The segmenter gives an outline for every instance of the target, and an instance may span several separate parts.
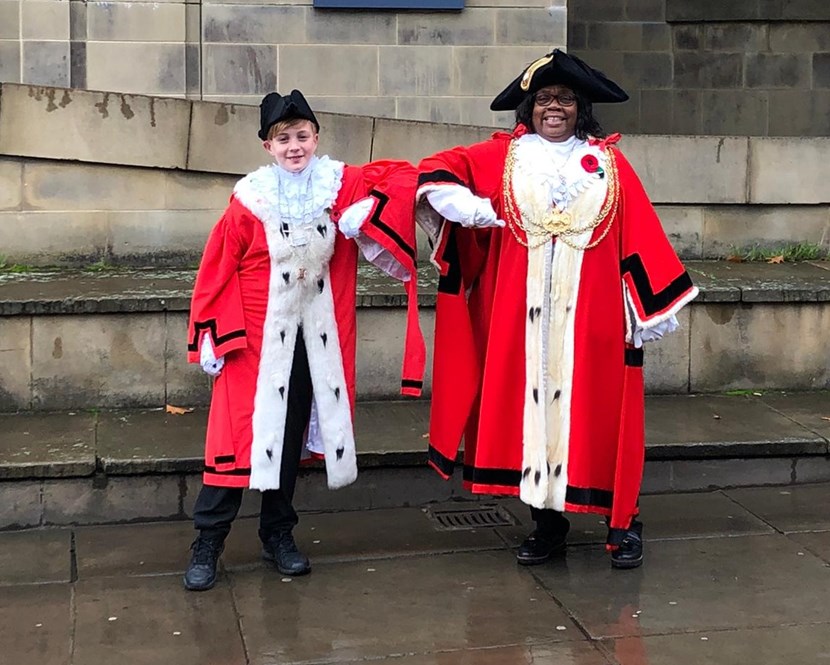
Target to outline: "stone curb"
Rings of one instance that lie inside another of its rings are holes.
[[[0,316],[185,311],[189,308],[190,291],[195,274],[191,271],[143,271],[114,271],[93,276],[78,271],[11,274],[0,274]],[[830,302],[830,272],[823,265],[805,264],[781,265],[755,264],[729,264],[725,262],[692,261],[687,263],[690,274],[701,291],[697,303],[763,303]],[[369,266],[362,266],[358,287],[357,306],[361,308],[399,308],[406,306],[406,297],[399,285]],[[419,306],[434,307],[436,300],[434,271],[431,266],[421,266],[419,278]]]

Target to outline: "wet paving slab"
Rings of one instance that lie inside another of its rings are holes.
[[[509,533],[522,538],[530,526],[526,507],[509,499],[497,502],[503,511],[517,516],[517,526],[450,531],[437,530],[433,517],[416,508],[302,515],[297,539],[313,560],[311,576],[288,579],[260,560],[256,518],[236,521],[215,589],[202,593],[185,592],[181,578],[194,532],[190,521],[0,532],[0,662],[72,665],[155,665],[159,663],[226,665],[339,664],[374,662],[405,665],[727,665],[830,662],[830,529],[787,531],[781,527],[819,526],[830,485],[742,490],[744,497],[721,492],[645,496],[640,502],[646,526],[646,560],[643,569],[615,572],[602,545],[604,526],[596,516],[573,516],[572,545],[565,554],[543,565],[527,568],[516,565]]]
[[[532,570],[534,575],[594,638],[696,631],[830,621],[830,569],[822,561],[781,534],[654,542],[646,542],[646,560],[643,567],[632,571],[612,570],[608,554],[602,547],[572,548],[565,556]]]
[[[760,400],[769,406],[787,417],[822,436],[830,441],[830,391],[817,391],[819,392],[795,393],[788,393],[780,392],[764,393]]]
[[[207,425],[207,410],[200,409],[181,415],[168,414],[159,409],[153,410],[109,411],[100,413],[97,432],[97,451],[103,471],[114,474],[125,473],[129,474],[183,472],[196,472],[204,469],[204,443]]]
[[[631,637],[615,640],[603,641],[603,645],[620,665],[745,665],[749,663],[807,663],[814,665],[830,663],[830,625],[823,624],[800,626],[780,626],[731,631],[715,631],[703,633],[679,634],[649,637]]]
[[[826,565],[830,566],[830,531],[822,531],[818,532],[814,532],[792,533],[788,535],[791,540],[801,545],[803,549],[810,552],[825,561]]]
[[[417,508],[402,508],[354,512],[301,515],[299,524],[294,533],[297,543],[314,563],[378,559],[397,557],[472,551],[504,548],[504,542],[493,529],[439,530],[424,510]],[[258,518],[238,520],[234,526],[227,542],[223,560],[228,569],[260,563],[261,544],[258,535]]]
[[[318,565],[310,577],[281,579],[277,572],[258,570],[232,574],[233,591],[251,664],[337,662],[477,647],[522,646],[545,642],[579,640],[585,638],[565,613],[527,572],[518,568],[509,552],[498,551]]]
[[[124,663],[131,665],[158,665],[162,663],[213,665],[246,665],[245,654],[228,585],[223,580],[209,593],[185,593],[179,577],[162,576],[158,577],[138,577],[115,580],[109,578],[78,582],[75,586],[75,632],[74,663],[89,665]]]
[[[645,536],[648,541],[688,538],[706,538],[773,533],[774,529],[720,491],[713,492],[685,493],[641,496],[640,501],[640,518],[643,522]],[[579,514],[569,514],[568,519],[572,523],[567,542],[572,545],[605,543],[607,536],[606,520],[598,515]],[[511,527],[499,527],[498,531],[512,547],[517,547],[534,527],[527,506],[517,499],[499,501],[516,519],[518,524]]]
[[[71,531],[64,529],[38,529],[25,531],[0,533],[0,586],[5,585],[36,584],[54,582],[69,582],[71,578]],[[0,589],[0,594],[6,593]]]
[[[192,522],[183,521],[166,523],[87,527],[75,528],[75,553],[78,579],[83,580],[96,577],[170,574],[183,572],[189,560],[189,548],[196,535]]]
[[[0,464],[3,468],[3,479],[39,477],[44,478],[92,475],[96,468],[95,445],[96,416],[88,412],[68,412],[44,418],[41,414],[25,413],[0,415],[0,425],[3,435],[0,439]]]
[[[42,584],[38,585],[0,588],[0,662],[16,665],[68,665],[70,661],[70,651],[72,640],[72,587],[67,584]]]
[[[830,484],[823,484],[773,488],[741,488],[725,491],[728,496],[776,529],[784,533],[819,530],[830,530]]]
[[[402,665],[608,665],[613,662],[596,645],[579,642],[567,642],[515,647],[500,647],[485,649],[472,649],[384,659],[379,662],[389,665],[397,664]]]
[[[691,395],[687,396],[650,396],[646,413],[646,425],[647,455],[649,459],[674,458],[681,454],[687,458],[742,457],[769,455],[824,454],[827,450],[827,442],[825,438],[751,395]],[[782,408],[792,408],[794,399],[781,399]]]

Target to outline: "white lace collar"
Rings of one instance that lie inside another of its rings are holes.
[[[310,224],[321,216],[335,201],[342,183],[344,164],[326,156],[318,157],[314,156],[305,170],[297,174],[291,173],[274,164],[262,167],[248,175],[237,183],[234,193],[245,206],[265,223],[283,222],[290,225]]]
[[[517,139],[516,154],[517,169],[537,182],[541,181],[549,189],[547,200],[555,203],[560,210],[567,210],[574,199],[591,185],[602,179],[605,167],[606,157],[602,149],[574,136],[566,141],[559,143],[548,141],[537,134],[533,133],[524,135]],[[583,160],[588,154],[596,159],[597,169],[593,171],[586,170]]]

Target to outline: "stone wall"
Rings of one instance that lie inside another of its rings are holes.
[[[312,0],[187,0],[86,2],[81,0],[0,0],[0,81],[254,104],[267,92],[301,87],[317,110],[388,117],[489,125],[510,120],[489,112],[489,100],[527,64],[556,45],[565,45],[567,0],[469,0],[461,12],[416,12],[323,10],[312,8]]]
[[[626,104],[598,108],[598,116],[608,130],[632,133],[782,136],[827,136],[830,132],[830,3],[823,0],[772,1],[764,0],[571,0],[568,9],[568,49],[619,82],[632,97]]]
[[[33,265],[78,265],[102,260],[117,264],[182,266],[197,261],[208,231],[224,207],[236,177],[270,160],[254,134],[259,110],[248,106],[3,84],[0,88],[0,254],[5,262]],[[828,194],[830,138],[626,136],[620,146],[639,173],[673,243],[684,258],[723,257],[737,247],[802,242],[830,244],[830,198]],[[493,129],[321,113],[321,151],[353,164],[384,158],[418,159],[452,145],[473,143],[489,136]],[[422,259],[429,248],[421,241]]]

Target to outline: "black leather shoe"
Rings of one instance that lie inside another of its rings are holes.
[[[613,568],[622,569],[632,569],[641,566],[643,562],[643,548],[642,531],[643,527],[642,523],[634,521],[627,531],[618,549],[611,552],[611,564]]]
[[[184,576],[184,585],[186,589],[194,591],[203,591],[211,589],[215,584],[217,576],[217,562],[224,548],[223,539],[204,537],[200,535],[191,546],[192,553],[189,565]]]
[[[262,557],[266,560],[274,563],[281,574],[292,576],[300,576],[311,572],[310,562],[306,556],[299,552],[291,531],[277,533],[271,536],[263,546]]]
[[[567,528],[560,531],[551,533],[546,533],[539,530],[534,530],[524,541],[519,547],[516,555],[518,563],[522,565],[536,565],[544,563],[548,560],[555,554],[564,550],[565,546],[568,529]]]

